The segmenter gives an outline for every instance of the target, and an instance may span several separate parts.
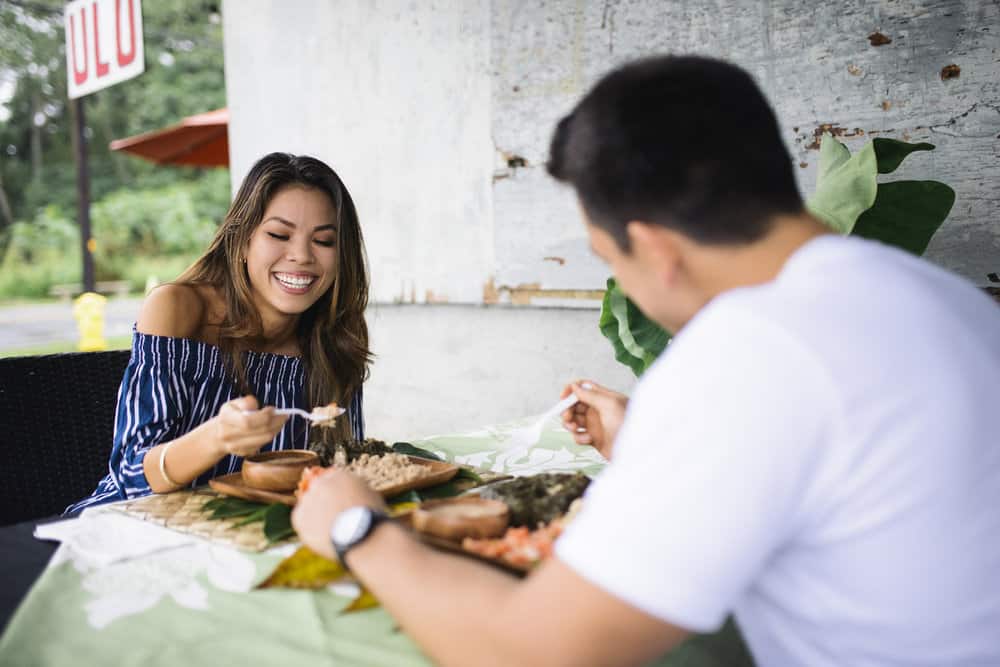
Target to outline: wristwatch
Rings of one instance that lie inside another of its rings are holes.
[[[349,571],[345,558],[350,550],[364,541],[374,530],[381,523],[388,519],[386,514],[367,506],[360,505],[348,508],[337,515],[330,529],[330,538],[339,560],[345,569]]]

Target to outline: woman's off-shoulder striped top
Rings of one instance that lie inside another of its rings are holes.
[[[133,336],[131,357],[118,392],[115,426],[108,473],[90,496],[68,507],[65,514],[76,513],[89,506],[143,496],[152,493],[143,469],[143,459],[150,448],[181,436],[218,414],[222,404],[240,395],[231,380],[220,348],[200,341],[144,334],[136,331]],[[312,408],[305,406],[304,370],[300,359],[271,353],[248,352],[244,358],[246,375],[251,391],[261,406]],[[304,420],[293,418],[287,422],[274,440],[261,449],[267,451],[308,447],[309,424]],[[241,470],[242,458],[228,455],[192,482],[191,487],[206,484],[209,479]],[[361,389],[351,399],[345,417],[349,418],[354,438],[364,439]]]

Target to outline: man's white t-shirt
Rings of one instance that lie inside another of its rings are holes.
[[[976,287],[919,259],[877,243],[829,235],[812,240],[791,256],[774,282],[725,292],[700,311],[643,377],[632,398],[609,465],[587,492],[583,510],[556,545],[557,556],[589,581],[646,612],[698,633],[715,629],[733,611],[754,656],[761,666],[942,665],[1000,665],[1000,309]]]

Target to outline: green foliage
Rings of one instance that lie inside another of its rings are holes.
[[[826,134],[820,146],[820,160],[817,178],[816,191],[807,203],[807,209],[841,234],[849,234],[858,216],[873,205],[876,199],[877,183],[875,179],[877,160],[873,143],[869,142],[863,149],[851,156],[847,147],[835,140],[828,140]]]
[[[178,122],[182,117],[226,106],[220,4],[214,0],[158,0],[142,4],[147,71],[138,77],[84,97],[92,201],[96,202],[117,191],[128,190],[137,195],[147,189],[162,191],[174,185],[216,181],[229,178],[225,170],[205,170],[159,166],[128,155],[110,152],[108,145],[112,140],[153,130]],[[12,234],[11,223],[35,221],[40,210],[54,206],[72,221],[76,218],[76,173],[70,136],[71,120],[66,94],[66,65],[63,18],[64,0],[33,0],[29,2],[0,2],[0,59],[5,75],[15,81],[14,93],[0,111],[0,198],[7,199],[13,218],[8,220],[0,206],[0,257]],[[193,214],[189,209],[177,214],[184,223],[222,216],[201,211],[203,202],[216,209],[216,188],[208,198],[192,193]],[[172,249],[184,244],[180,237],[197,235],[197,229],[177,229]],[[97,265],[98,278],[122,271],[121,267]],[[75,276],[58,280],[65,283],[80,281],[79,269]],[[228,181],[222,193],[228,203]],[[67,253],[79,252],[78,247],[66,248]]]
[[[628,366],[636,376],[641,375],[669,342],[670,334],[647,318],[642,313],[624,294],[618,287],[615,278],[609,278],[603,301],[599,325],[601,332],[613,345],[616,360]]]
[[[860,215],[851,233],[855,235],[880,241],[906,250],[920,256],[926,249],[932,237],[949,213],[955,201],[955,191],[943,183],[932,181],[898,181],[879,185],[876,201],[872,207]]]
[[[97,245],[94,255],[97,280],[127,280],[135,291],[142,291],[150,275],[160,282],[174,279],[204,251],[214,234],[228,206],[228,172],[219,170],[194,181],[181,182],[153,189],[141,190],[123,189],[110,193],[91,207],[92,233]],[[55,204],[39,209],[33,221],[16,223],[9,228],[8,247],[0,263],[0,298],[45,298],[51,285],[79,283],[81,256],[78,226],[67,211]]]
[[[934,181],[901,181],[878,183],[877,174],[893,173],[907,156],[915,152],[934,150],[934,145],[927,143],[912,144],[896,140],[877,138],[852,155],[848,148],[826,133],[821,143],[816,191],[806,204],[808,210],[841,234],[852,234],[898,247],[918,255],[924,252],[932,237],[947,217],[955,201],[955,193],[948,185]],[[669,342],[670,335],[644,315],[621,291],[612,277],[605,293],[599,325],[601,332],[612,343],[616,359],[630,367],[637,377],[641,375]]]
[[[816,191],[807,203],[807,209],[840,233],[851,233],[899,247],[919,255],[925,250],[931,238],[946,218],[954,203],[955,192],[947,185],[934,181],[902,181],[878,183],[876,175],[892,173],[906,157],[914,152],[934,150],[934,145],[927,143],[911,144],[897,140],[876,138],[853,155],[831,135],[825,133],[821,145],[820,165]]]
[[[64,215],[58,206],[50,206],[39,210],[33,221],[15,223],[9,230],[9,243],[4,254],[0,259],[0,297],[18,297],[33,298],[46,297],[51,285],[73,283],[79,281],[81,258],[78,227]]]
[[[232,524],[236,527],[259,521],[263,522],[262,530],[269,543],[278,542],[295,534],[290,519],[291,507],[280,503],[265,504],[227,496],[220,496],[207,502],[202,506],[202,510],[208,513],[208,519],[219,520],[239,519]]]

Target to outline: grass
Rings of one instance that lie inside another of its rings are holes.
[[[34,346],[24,348],[12,349],[0,351],[0,357],[28,356],[33,355],[52,354],[77,351],[78,340],[70,340],[49,343],[44,345]],[[107,345],[107,349],[111,350],[124,349],[129,349],[131,342],[131,336],[126,336],[110,337],[106,339]]]

